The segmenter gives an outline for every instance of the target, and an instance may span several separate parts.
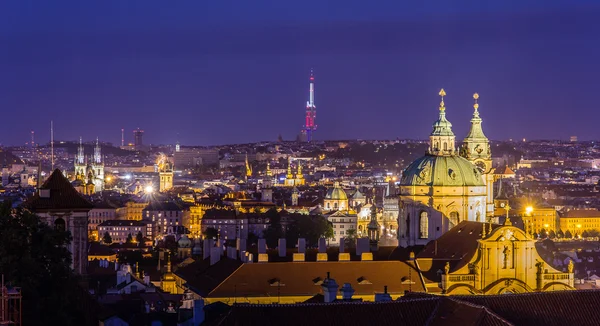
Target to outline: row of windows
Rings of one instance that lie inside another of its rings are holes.
[[[128,231],[126,232],[135,231],[141,231],[141,227],[104,227],[104,226],[99,228],[100,231]]]

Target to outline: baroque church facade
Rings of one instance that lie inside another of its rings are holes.
[[[80,143],[77,154],[74,161],[74,170],[75,180],[73,184],[78,191],[86,195],[90,195],[96,192],[100,192],[104,190],[104,182],[105,178],[104,169],[104,162],[102,158],[101,149],[98,139],[96,140],[96,144],[93,155],[89,161],[86,159],[83,144],[80,137]]]
[[[482,120],[479,116],[477,100],[479,96],[474,94],[475,102],[471,128],[459,150],[456,144],[456,138],[450,122],[446,117],[446,109],[444,101],[445,92],[443,88],[439,93],[441,97],[438,120],[434,122],[429,141],[429,147],[425,155],[411,163],[403,172],[400,182],[400,212],[398,216],[398,242],[400,246],[426,245],[430,240],[436,239],[463,221],[487,222],[493,217],[494,204],[493,199],[493,181],[491,153],[488,138],[484,135],[481,125]]]

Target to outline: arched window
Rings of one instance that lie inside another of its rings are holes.
[[[338,209],[338,203],[336,203],[338,202],[334,203],[334,209]]]
[[[419,236],[422,240],[428,238],[428,214],[425,210],[420,213],[419,223],[420,227],[419,228]]]
[[[60,218],[59,218],[55,220],[54,225],[55,223],[55,228],[60,231],[65,231],[66,229],[66,224],[64,219]]]
[[[455,211],[450,213],[449,222],[449,229],[453,228],[455,226],[460,222],[459,217],[459,216],[458,212]]]
[[[439,150],[439,143],[436,141],[434,144],[434,148],[435,150]]]
[[[447,151],[448,149],[447,142],[444,142],[444,151]]]

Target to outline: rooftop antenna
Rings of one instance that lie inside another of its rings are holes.
[[[54,171],[54,139],[53,126],[53,122],[51,119],[51,171]]]
[[[31,132],[31,147],[32,149],[35,148],[34,133],[33,129]]]
[[[124,145],[124,130],[122,127],[121,131],[122,135],[121,136],[121,147],[125,146]]]

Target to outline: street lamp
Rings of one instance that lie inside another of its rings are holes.
[[[144,190],[145,193],[148,194],[152,194],[154,190],[154,189],[152,185],[147,185]]]
[[[527,206],[525,209],[525,215],[528,218],[524,219],[524,224],[525,232],[532,235],[533,237],[533,232],[532,232],[530,223],[531,223],[529,218],[531,217],[534,210],[532,206]]]

